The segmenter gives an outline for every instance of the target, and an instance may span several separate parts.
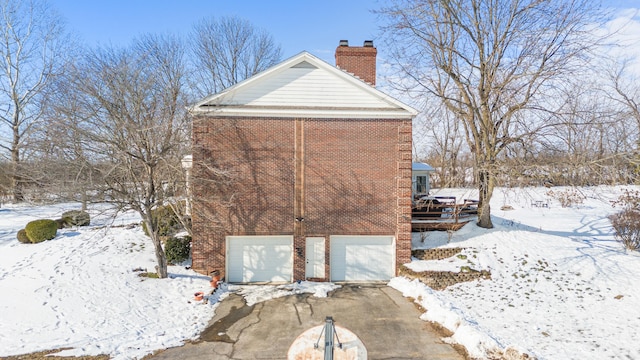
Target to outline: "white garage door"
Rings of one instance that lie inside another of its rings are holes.
[[[293,236],[227,236],[227,282],[291,282],[293,275]]]
[[[395,275],[395,244],[393,236],[330,236],[330,272],[332,281],[360,281],[389,280]]]

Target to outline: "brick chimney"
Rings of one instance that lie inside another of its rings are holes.
[[[375,87],[376,79],[376,63],[377,49],[373,45],[373,40],[365,40],[363,47],[350,47],[347,40],[341,40],[335,52],[336,66],[341,69],[356,76],[357,77]]]

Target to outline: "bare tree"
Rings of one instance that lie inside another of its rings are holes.
[[[202,20],[194,26],[191,36],[191,43],[194,61],[196,82],[194,86],[198,91],[199,96],[207,96],[218,92],[224,89],[258,73],[279,62],[281,57],[281,48],[275,44],[271,35],[264,31],[255,27],[247,21],[234,17],[223,17],[218,19],[210,18]]]
[[[37,184],[39,189],[49,194],[56,195],[57,199],[69,201],[82,201],[82,210],[86,210],[88,202],[92,200],[101,201],[102,180],[99,172],[95,171],[92,159],[95,147],[85,135],[86,125],[93,112],[87,112],[84,101],[84,95],[73,86],[80,75],[75,63],[70,62],[62,75],[57,77],[48,86],[49,90],[42,117],[47,126],[36,127],[33,136],[33,144],[28,148],[37,153],[37,158],[42,161],[29,169],[29,179]]]
[[[634,175],[637,176],[638,168],[640,168],[640,93],[639,76],[633,72],[631,59],[627,58],[609,60],[605,71],[608,80],[606,85],[605,92],[610,100],[616,104],[616,116],[617,120],[625,125],[623,126],[627,141],[633,143],[628,146],[621,149],[620,154],[624,159],[633,169]]]
[[[640,85],[638,76],[634,76],[630,69],[630,59],[624,59],[618,63],[609,68],[609,81],[611,92],[609,90],[610,98],[616,102],[620,107],[619,115],[633,120],[635,127],[640,130]],[[640,139],[636,139],[638,142],[636,151],[640,151]]]
[[[594,43],[594,36],[588,31],[595,24],[593,1],[589,0],[398,0],[381,12],[389,22],[387,29],[399,69],[413,80],[413,88],[441,99],[449,110],[462,121],[468,144],[474,154],[480,199],[478,226],[492,228],[489,203],[495,186],[496,164],[499,154],[511,144],[519,142],[522,136],[536,130],[533,120],[517,115],[529,107],[544,107],[543,98],[552,85],[574,70],[578,61]]]
[[[437,186],[441,188],[448,187],[456,187],[465,185],[465,168],[470,165],[464,162],[464,158],[468,156],[468,150],[464,145],[464,138],[459,120],[455,118],[453,114],[445,109],[441,106],[434,106],[430,111],[424,124],[426,136],[430,141],[429,157],[431,164],[437,168],[435,175]]]
[[[87,141],[90,160],[105,182],[106,190],[112,196],[110,200],[119,205],[121,209],[134,209],[142,217],[155,248],[158,275],[162,278],[167,277],[167,262],[159,234],[158,218],[152,215],[152,210],[169,200],[172,187],[179,183],[183,173],[180,162],[188,147],[188,125],[183,88],[185,80],[184,48],[181,41],[172,37],[147,36],[139,39],[130,47],[121,49],[113,48],[102,48],[91,52],[78,67],[73,86],[81,95],[82,103],[71,109],[76,115],[69,114],[69,118],[77,119],[77,113],[82,114],[83,120],[75,122],[76,129]]]
[[[41,98],[49,81],[59,74],[71,44],[69,37],[65,35],[62,21],[45,0],[2,0],[0,4],[0,57],[2,62],[0,68],[0,149],[6,150],[10,154],[11,174],[11,185],[14,201],[19,202],[24,200],[22,177],[20,171],[20,166],[25,139],[34,125],[41,120],[42,108]]]

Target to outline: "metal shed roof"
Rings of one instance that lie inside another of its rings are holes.
[[[435,171],[435,169],[431,166],[425,163],[419,162],[413,162],[412,165],[412,170],[417,171]]]

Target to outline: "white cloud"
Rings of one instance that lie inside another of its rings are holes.
[[[640,76],[640,8],[628,8],[617,11],[614,15],[611,21],[606,24],[605,33],[610,35],[610,42],[615,45],[606,48],[607,55],[617,60],[629,60],[629,70],[634,74]]]

